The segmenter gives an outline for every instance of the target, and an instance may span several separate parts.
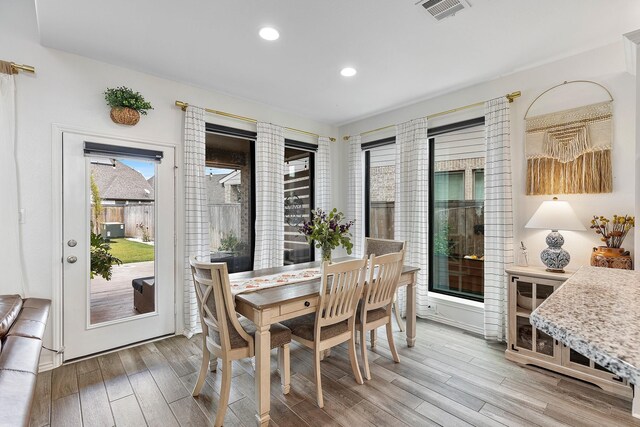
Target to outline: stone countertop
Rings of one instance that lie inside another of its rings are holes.
[[[530,319],[532,325],[597,363],[634,384],[640,385],[640,273],[635,271],[590,267],[582,267],[532,313]]]

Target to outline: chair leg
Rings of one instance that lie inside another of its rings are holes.
[[[370,340],[372,350],[374,348],[375,348],[377,338],[377,334],[376,329],[372,329],[370,332]],[[364,334],[363,335],[364,337]]]
[[[389,319],[389,323],[386,324],[386,330],[388,341],[389,347],[393,357],[394,361],[394,362],[399,363],[400,359],[396,349],[392,331],[392,326],[391,319]]]
[[[363,363],[364,377],[368,380],[372,379],[371,378],[370,371],[368,362],[368,358],[366,344],[366,340],[361,340],[360,347],[361,347],[362,363]],[[360,334],[363,338],[364,337],[366,332],[365,333],[364,325],[362,325],[360,330]]]
[[[232,372],[231,373],[232,365],[232,361],[226,358],[222,358],[222,377],[219,403],[215,421],[215,427],[219,427],[223,426],[225,415],[227,410],[230,393],[231,382]]]
[[[281,380],[281,385],[283,394],[288,394],[290,390],[290,344],[286,344],[278,348],[278,369],[280,374]]]
[[[316,384],[317,402],[319,407],[322,408],[324,407],[323,396],[322,392],[321,379],[320,363],[321,361],[320,357],[322,352],[316,348],[314,349],[315,377]]]
[[[210,357],[210,353],[208,349],[205,344],[203,349],[203,353],[200,371],[197,381],[192,392],[192,396],[198,396],[200,393],[205,381],[209,367]]]
[[[356,354],[355,339],[355,331],[351,338],[348,342],[349,354],[352,369],[356,382],[359,384],[363,384],[362,376],[359,368]],[[362,340],[363,344],[366,340]]]
[[[397,301],[397,292],[394,296],[393,305],[395,317],[397,323],[401,332],[405,332],[405,326],[403,321],[401,317],[400,308]]]

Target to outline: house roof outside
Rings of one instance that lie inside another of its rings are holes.
[[[133,201],[135,202],[142,201],[154,201],[154,187],[149,181],[153,183],[153,176],[148,180],[139,172],[119,161],[115,160],[115,165],[111,162],[93,162],[91,165],[91,172],[98,187],[100,193],[100,197],[104,200]]]

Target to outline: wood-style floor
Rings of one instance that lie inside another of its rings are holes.
[[[292,343],[291,378],[291,393],[285,396],[281,393],[278,376],[275,372],[275,351],[272,358],[271,417],[274,426],[455,426],[533,426],[640,426],[640,421],[630,416],[631,401],[608,394],[594,386],[536,368],[526,368],[504,360],[504,345],[486,343],[482,338],[433,322],[419,321],[417,347],[407,348],[403,332],[394,333],[401,356],[401,364],[392,362],[383,328],[379,330],[377,348],[369,353],[373,379],[362,385],[356,385],[351,372],[346,348],[334,348],[331,357],[322,362],[325,409],[316,406],[311,352]],[[200,335],[190,339],[178,336],[68,365],[39,374],[31,422],[32,427],[50,426],[212,426],[219,398],[220,374],[210,373],[200,398],[192,398],[190,392],[196,380],[200,359]],[[226,426],[254,426],[254,383],[251,362],[234,363],[230,403],[225,422]]]
[[[141,262],[118,265],[112,267],[112,278],[108,281],[99,276],[92,278],[90,284],[91,288],[90,303],[91,324],[95,324],[134,316],[140,314],[135,310],[132,283],[132,279],[154,276],[154,261],[149,261],[145,262]]]

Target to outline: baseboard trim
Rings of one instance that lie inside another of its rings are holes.
[[[55,368],[54,363],[51,361],[46,361],[48,362],[40,363],[38,369],[39,374],[40,372],[44,372],[52,370]]]
[[[467,331],[481,335],[484,335],[484,329],[473,325],[461,322],[445,317],[437,315],[430,314],[427,315],[427,319],[435,322],[444,324],[458,328]]]

